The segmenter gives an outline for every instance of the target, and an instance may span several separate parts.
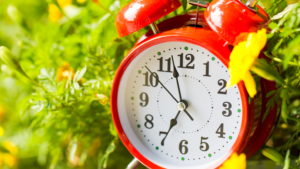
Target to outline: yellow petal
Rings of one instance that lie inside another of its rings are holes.
[[[267,39],[266,29],[261,29],[263,30],[259,30],[257,34],[257,36],[259,39],[260,44],[261,48],[261,49],[266,45]]]
[[[244,76],[243,79],[243,80],[245,84],[245,86],[249,95],[253,98],[257,92],[256,89],[256,85],[255,81],[250,72],[251,71],[247,71]]]
[[[77,0],[78,3],[82,4],[86,2],[86,0]]]
[[[8,153],[4,153],[3,156],[4,163],[9,167],[12,168],[14,168],[12,167],[16,164],[17,160],[14,156]]]
[[[17,155],[18,151],[18,149],[16,145],[15,145],[11,142],[6,141],[6,142],[3,143],[3,145],[5,148],[6,149],[12,154],[15,155]]]
[[[249,70],[252,66],[255,60],[259,55],[261,51],[264,47],[266,44],[267,38],[266,33],[266,29],[261,29],[263,30],[260,30],[256,33],[249,33],[249,34],[246,41],[241,42],[235,46],[230,56],[229,68],[229,72],[231,76],[227,84],[227,88],[233,86],[239,82],[240,80],[244,80],[246,87],[247,91],[252,98],[256,93],[256,89],[255,82],[249,71]]]
[[[68,5],[72,4],[72,0],[57,0],[57,1],[61,8],[62,7],[63,8]]]
[[[4,129],[0,126],[0,136],[1,138],[4,134],[5,133]]]
[[[222,169],[246,169],[246,155],[244,154],[242,154],[238,156],[238,154],[237,153],[233,153],[229,159],[225,161],[221,167],[219,168]]]
[[[54,21],[52,22],[56,22],[60,20],[63,16],[63,15],[57,6],[52,4],[49,4],[48,8],[49,14],[49,20]]]

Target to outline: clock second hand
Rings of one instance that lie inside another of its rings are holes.
[[[161,140],[161,145],[164,146],[164,142],[170,131],[176,124],[177,126],[177,118],[181,111],[179,110],[175,118],[170,120],[170,126],[168,132],[164,132],[160,131],[159,135],[164,134],[166,134],[162,141]]]
[[[170,95],[178,104],[178,101],[169,91],[160,81],[156,76],[154,76],[161,85]],[[151,70],[146,66],[145,66],[150,73],[153,74]],[[157,76],[158,76],[158,75],[157,74]]]
[[[176,103],[180,103],[178,101],[169,91],[160,81],[156,76],[154,76],[158,81],[161,85],[170,95],[176,102]],[[189,117],[192,121],[194,120],[191,116],[187,111],[185,108],[184,111]],[[153,74],[151,70],[146,66],[145,66],[148,71],[152,74]]]

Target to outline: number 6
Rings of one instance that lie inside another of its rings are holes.
[[[188,141],[184,140],[182,140],[179,145],[179,150],[181,154],[187,154],[188,152],[188,148],[185,144],[184,146],[183,143],[186,144],[188,144]],[[183,150],[184,148],[184,152]]]

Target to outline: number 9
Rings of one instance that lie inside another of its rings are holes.
[[[140,94],[140,99],[142,102],[141,101],[140,106],[145,107],[148,105],[149,98],[148,97],[147,93],[144,92]]]

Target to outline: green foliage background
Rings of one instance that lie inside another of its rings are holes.
[[[17,145],[19,152],[16,156],[18,162],[13,168],[48,168],[52,169],[69,168],[124,168],[133,158],[122,144],[118,137],[112,122],[109,102],[105,105],[98,103],[101,99],[94,94],[102,94],[109,98],[114,75],[121,61],[135,43],[149,28],[145,28],[124,38],[119,38],[114,25],[116,15],[120,8],[129,2],[129,0],[99,0],[99,5],[89,0],[82,4],[74,0],[71,8],[65,12],[66,16],[57,23],[48,21],[48,4],[57,2],[53,0],[32,0],[28,1],[20,0],[0,0],[0,46],[7,46],[17,58],[24,71],[30,78],[39,83],[40,86],[35,85],[26,77],[1,63],[0,82],[0,124],[5,130],[5,135],[0,138],[0,153],[8,150],[1,144],[7,140]],[[273,98],[269,105],[273,106],[275,102],[283,105],[283,116],[276,131],[268,145],[275,147],[275,151],[285,156],[289,148],[292,154],[285,159],[291,159],[295,167],[299,154],[299,141],[298,136],[299,128],[300,98],[297,92],[299,85],[299,42],[299,4],[270,24],[273,30],[269,37],[269,49],[265,54],[272,59],[271,67],[277,68],[279,73],[277,78],[283,78],[286,84],[278,84],[278,90],[268,94]],[[272,17],[283,10],[289,5],[298,1],[272,0],[263,0],[260,2]],[[58,81],[57,77],[61,73],[57,70],[66,62],[77,72],[73,79]],[[258,152],[249,162],[248,167],[262,165],[266,168],[273,168],[277,165],[273,162],[257,163],[257,161],[267,159]],[[182,0],[185,5],[162,19],[163,20],[185,12],[194,8],[186,4],[186,0]],[[1,166],[5,169],[9,166]],[[287,162],[284,163],[287,168]]]

